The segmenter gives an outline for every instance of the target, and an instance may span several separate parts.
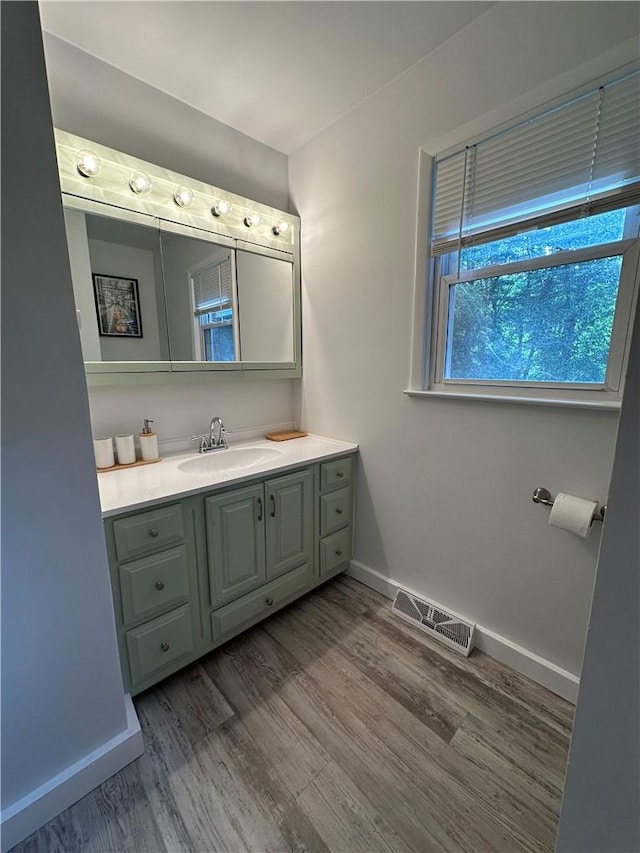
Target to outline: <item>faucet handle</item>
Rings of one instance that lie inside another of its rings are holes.
[[[208,446],[207,439],[205,435],[198,435],[190,437],[192,441],[199,441],[199,452],[204,452]]]
[[[220,423],[220,430],[218,442],[218,446],[224,447],[228,447],[226,436],[226,430],[221,420]]]

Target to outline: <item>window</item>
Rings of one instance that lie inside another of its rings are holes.
[[[457,151],[436,159],[430,251],[433,301],[428,388],[440,392],[608,402],[619,400],[638,279],[640,187],[640,109],[637,74],[631,74]]]
[[[189,270],[193,299],[195,359],[199,361],[235,361],[237,351],[237,332],[233,299],[233,274],[231,253],[228,250],[223,258],[213,258]]]

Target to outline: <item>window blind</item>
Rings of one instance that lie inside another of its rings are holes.
[[[198,317],[231,306],[232,302],[232,275],[230,257],[202,268],[192,274],[194,297],[194,315]]]
[[[515,232],[520,223],[538,218],[547,220],[555,214],[558,221],[640,202],[640,73],[635,72],[619,80],[593,90],[565,104],[546,111],[440,159],[435,164],[431,251],[434,255],[450,252],[457,248]]]

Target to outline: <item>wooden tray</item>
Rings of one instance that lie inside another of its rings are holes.
[[[266,439],[274,441],[284,441],[307,436],[307,433],[299,430],[283,430],[265,434]]]
[[[106,468],[97,468],[98,473],[104,473],[118,470],[122,470],[136,467],[144,465],[154,464],[163,460],[160,458],[153,460],[137,460],[136,462],[127,464],[116,464],[113,466]]]

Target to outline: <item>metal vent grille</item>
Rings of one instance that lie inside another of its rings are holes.
[[[475,625],[465,620],[407,592],[399,589],[396,594],[392,607],[394,613],[444,644],[468,656],[473,647],[473,637]]]

